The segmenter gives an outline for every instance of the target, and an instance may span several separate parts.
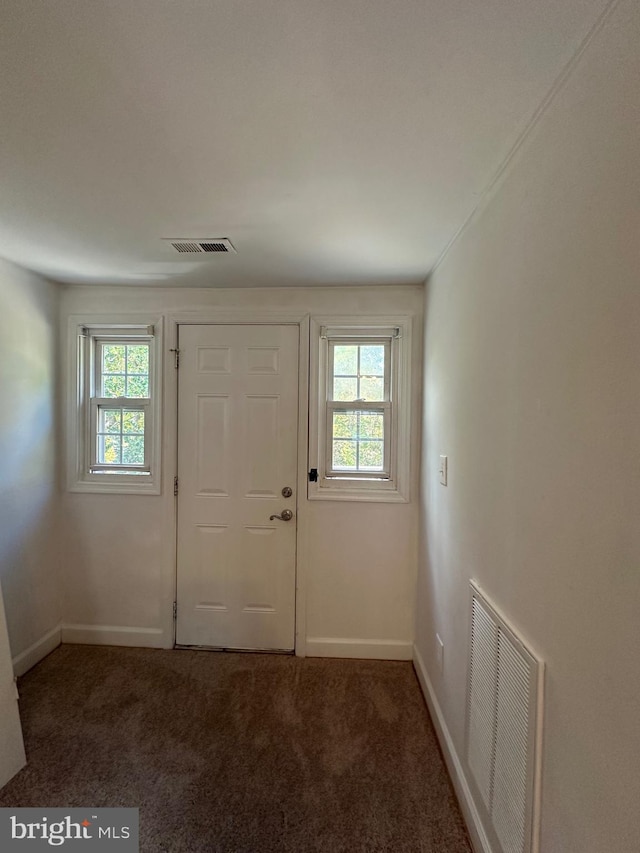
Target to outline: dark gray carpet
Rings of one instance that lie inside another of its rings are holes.
[[[287,656],[111,648],[63,645],[20,680],[20,704],[29,764],[0,793],[0,806],[140,806],[141,851],[204,851],[218,853],[469,853],[470,847],[411,663],[301,659]]]

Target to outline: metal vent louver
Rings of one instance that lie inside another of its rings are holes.
[[[179,253],[201,254],[214,253],[237,253],[229,239],[225,238],[209,238],[205,239],[185,238],[163,238],[163,242],[168,243]]]
[[[543,666],[472,581],[471,586],[471,639],[467,696],[466,741],[466,760],[476,791],[480,814],[493,848],[502,853],[537,853],[539,761],[542,722],[542,684]]]

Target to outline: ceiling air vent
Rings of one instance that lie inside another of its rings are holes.
[[[231,242],[226,238],[195,239],[193,238],[163,238],[164,242],[170,243],[175,250],[180,253],[196,253],[200,254],[205,253],[237,253]]]

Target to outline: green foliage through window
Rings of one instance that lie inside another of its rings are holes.
[[[385,346],[381,344],[336,344],[333,348],[333,393],[331,399],[338,401],[353,402],[357,400],[377,402],[385,400]]]
[[[144,411],[113,408],[100,407],[98,420],[97,445],[98,449],[97,460],[99,464],[128,465],[144,465]]]
[[[388,372],[389,347],[384,343],[347,341],[331,343],[333,369],[330,378],[328,399],[332,405],[331,426],[331,469],[336,472],[372,474],[385,471],[385,410],[388,406],[389,393]],[[346,410],[340,407],[340,403],[353,404],[353,409]],[[357,406],[367,404],[361,409]]]
[[[384,416],[382,412],[372,411],[333,411],[333,453],[332,466],[335,471],[382,471],[384,466]]]
[[[100,396],[107,397],[118,397],[145,398],[149,397],[149,347],[147,343],[140,344],[104,343],[101,348],[100,378],[102,387]]]

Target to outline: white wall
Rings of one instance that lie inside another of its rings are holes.
[[[299,520],[304,528],[298,562],[305,588],[307,653],[411,657],[417,548],[417,504],[423,288],[415,287],[353,288],[213,289],[66,287],[62,296],[62,328],[66,334],[68,316],[75,313],[145,311],[154,316],[190,312],[211,314],[214,310],[233,308],[255,314],[278,311],[323,314],[415,314],[413,345],[413,410],[412,501],[406,504],[383,504],[309,501],[299,494]],[[62,498],[65,518],[65,605],[63,638],[68,641],[104,642],[166,646],[172,644],[172,606],[175,580],[174,529],[174,500],[171,486],[175,470],[175,436],[165,429],[163,491],[162,496],[126,496],[66,493]],[[164,341],[167,356],[165,412],[175,408],[169,339]],[[306,473],[306,458],[300,461]]]
[[[60,601],[56,519],[56,372],[58,316],[57,311],[57,286],[4,261],[0,261],[0,509],[0,580],[4,594],[11,649],[19,673],[59,642]]]
[[[455,752],[463,756],[469,577],[475,577],[546,660],[547,666],[541,850],[545,853],[631,853],[638,850],[638,804],[640,800],[640,620],[640,394],[640,6],[626,0],[596,36],[484,206],[452,248],[428,284],[426,311],[422,537],[418,591],[417,646]],[[438,454],[449,455],[449,487],[437,484]],[[438,630],[445,643],[443,676],[436,665],[434,635]]]

